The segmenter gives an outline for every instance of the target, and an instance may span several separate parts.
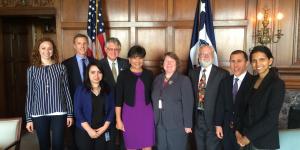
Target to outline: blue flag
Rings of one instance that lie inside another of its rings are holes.
[[[214,29],[211,11],[210,2],[209,0],[198,0],[198,2],[195,14],[194,23],[191,41],[189,68],[192,68],[199,65],[198,60],[198,47],[203,44],[208,44],[214,47],[215,50],[214,55],[214,64],[218,66],[218,61],[216,47],[215,37],[214,33]]]

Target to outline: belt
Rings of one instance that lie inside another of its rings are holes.
[[[232,121],[230,121],[229,126],[232,130],[234,127],[234,122]]]
[[[197,109],[197,113],[201,115],[204,115],[204,110],[201,110]]]

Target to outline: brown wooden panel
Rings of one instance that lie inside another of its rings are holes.
[[[87,0],[62,0],[61,2],[62,8],[61,13],[62,17],[61,15],[62,22],[72,22],[81,21],[85,22],[87,21],[88,11],[88,5],[89,1]]]
[[[129,21],[129,0],[104,0],[103,3],[103,13],[105,17],[106,20],[111,21]]]
[[[157,61],[161,60],[162,57],[166,50],[166,29],[164,28],[138,28],[137,31],[137,44],[139,44],[144,47],[145,47],[147,53],[146,56],[146,60]]]
[[[130,28],[112,28],[109,30],[110,36],[111,37],[115,37],[119,39],[121,43],[121,48],[120,57],[127,58],[128,48],[129,50],[130,44]]]
[[[174,42],[175,52],[178,56],[180,60],[187,61],[189,56],[189,51],[191,39],[192,29],[175,29],[175,37]]]
[[[180,64],[179,71],[182,72],[186,72],[187,70],[189,54],[190,44],[191,37],[192,31],[192,29],[182,29],[178,28],[180,29],[175,29],[175,35],[174,44],[175,52],[178,56],[180,60]]]
[[[7,108],[6,107],[6,103],[5,86],[5,79],[6,81],[4,73],[5,69],[3,63],[4,65],[4,54],[3,43],[2,24],[2,20],[0,17],[0,34],[1,32],[0,37],[0,73],[1,71],[0,76],[0,117],[3,117],[5,114]]]
[[[140,21],[165,21],[167,17],[167,0],[138,0],[136,1],[137,9],[137,20]]]
[[[231,20],[246,19],[246,16],[247,0],[214,0],[214,7],[213,5],[214,11],[213,9],[214,20]]]
[[[60,55],[61,53],[62,60],[64,60],[72,56],[74,56],[75,52],[74,48],[73,47],[73,37],[78,33],[86,34],[86,30],[63,30],[62,33],[62,49]]]
[[[245,41],[245,28],[241,28],[237,27],[235,28],[221,28],[215,29],[215,34],[217,47],[218,61],[220,62],[220,66],[228,66],[229,64],[228,62],[230,57],[230,53],[235,50],[242,50],[244,49]]]
[[[194,16],[197,5],[197,0],[174,0],[173,12],[174,16],[174,20],[181,20],[179,21],[186,20],[194,20]]]

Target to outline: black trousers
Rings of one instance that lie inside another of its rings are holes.
[[[111,141],[106,142],[104,133],[99,137],[96,139],[91,139],[87,132],[79,128],[76,128],[75,131],[75,139],[78,150],[108,150]]]
[[[251,142],[250,144],[249,144],[243,148],[240,149],[242,150],[276,150],[274,149],[259,149],[255,147]]]
[[[204,113],[203,111],[198,111],[195,118],[196,118],[194,132],[193,132],[195,137],[197,150],[221,150],[221,146],[220,139],[217,138],[215,131],[215,127],[211,125],[207,125],[206,122],[205,118]]]
[[[34,117],[33,120],[34,128],[36,131],[39,143],[40,150],[48,150],[52,147],[52,150],[63,150],[64,148],[64,133],[66,125],[66,120],[67,116],[65,115],[57,115],[53,116],[48,116]],[[50,129],[52,132],[52,136],[51,140],[52,142],[52,146],[51,146],[50,137]]]
[[[224,126],[223,129],[224,136],[222,140],[223,148],[223,150],[239,150],[240,148],[240,147],[237,142],[237,140],[235,134],[235,130],[231,129],[229,126],[228,124],[228,126]]]

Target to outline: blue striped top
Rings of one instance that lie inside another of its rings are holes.
[[[73,106],[68,86],[68,82],[66,69],[64,65],[60,64],[51,64],[53,65],[45,66],[41,67],[31,66],[27,69],[27,91],[25,111],[26,111],[26,121],[28,122],[32,121],[32,116],[36,116],[45,115],[58,112],[66,112],[69,118],[73,116]]]

